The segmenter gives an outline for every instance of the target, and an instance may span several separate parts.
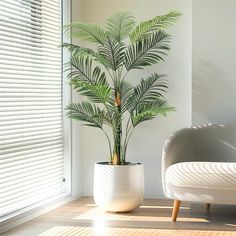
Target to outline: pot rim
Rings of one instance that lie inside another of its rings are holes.
[[[98,161],[100,162],[96,162],[95,165],[102,165],[114,167],[128,167],[140,165],[144,165],[142,164],[144,163],[136,161],[128,162],[127,163],[129,164],[121,165],[112,165],[108,163],[110,162],[104,161]]]

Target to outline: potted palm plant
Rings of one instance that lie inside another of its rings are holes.
[[[71,86],[81,95],[87,97],[86,101],[68,104],[68,117],[84,122],[85,125],[97,128],[101,130],[107,139],[109,150],[109,160],[105,162],[100,162],[95,164],[94,182],[94,194],[95,202],[106,210],[118,212],[133,210],[142,204],[143,197],[143,164],[126,161],[126,155],[128,144],[134,129],[143,122],[154,118],[158,115],[166,115],[167,112],[173,111],[173,107],[169,106],[164,96],[168,86],[164,76],[157,73],[153,73],[146,78],[129,78],[129,72],[135,70],[141,70],[158,63],[163,60],[168,50],[171,37],[164,30],[178,19],[181,14],[175,11],[172,11],[164,15],[157,16],[152,19],[136,24],[133,16],[125,12],[120,12],[116,13],[107,19],[107,26],[105,30],[100,25],[77,22],[65,26],[65,33],[71,35],[72,39],[84,41],[91,43],[92,47],[83,47],[79,44],[71,43],[66,43],[62,45],[68,49],[71,54],[69,62],[67,64],[68,76]],[[136,85],[132,85],[132,79],[136,81]]]

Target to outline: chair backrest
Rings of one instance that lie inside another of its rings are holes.
[[[236,162],[236,124],[231,124],[227,125],[207,125],[182,129],[173,134],[168,140],[167,138],[163,151],[163,168],[165,169],[169,166],[175,163],[189,161],[201,161],[224,162]]]

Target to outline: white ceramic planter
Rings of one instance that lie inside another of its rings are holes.
[[[95,164],[94,173],[94,184],[93,188],[94,194],[94,198],[96,205],[106,211],[117,212],[127,212],[133,210],[137,208],[142,204],[144,191],[144,178],[143,163],[133,163],[129,165],[110,165],[105,162],[100,162]]]

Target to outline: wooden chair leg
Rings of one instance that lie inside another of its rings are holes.
[[[209,211],[210,209],[210,203],[206,203],[205,206],[206,211]]]
[[[172,221],[175,222],[176,222],[177,217],[179,210],[179,206],[180,208],[181,201],[177,200],[174,200],[173,208],[172,213]]]

